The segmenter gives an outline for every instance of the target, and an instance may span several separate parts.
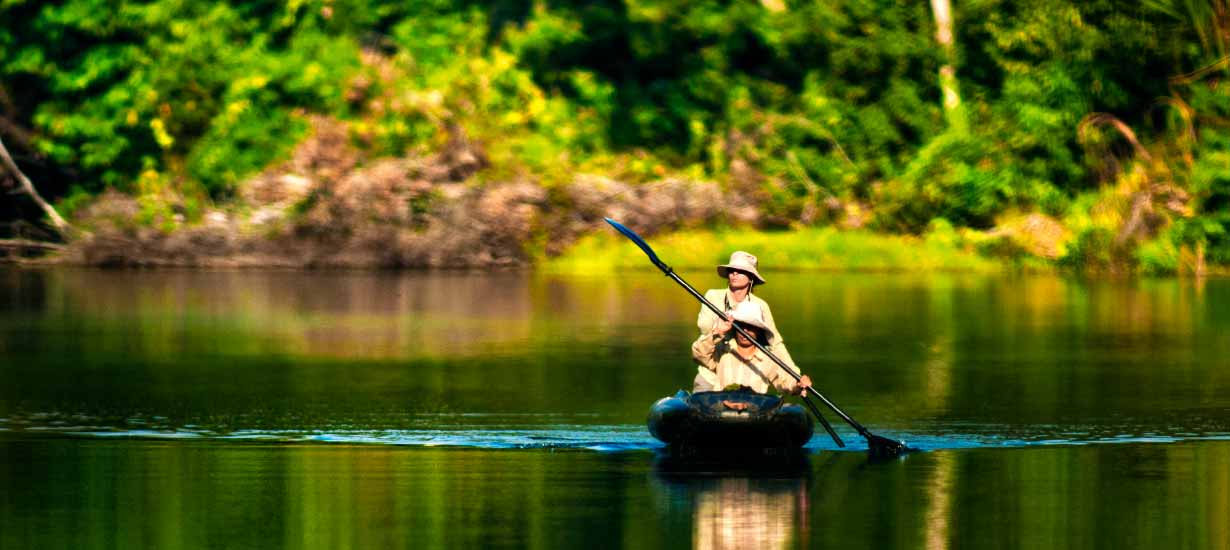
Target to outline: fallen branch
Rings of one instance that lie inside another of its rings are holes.
[[[46,251],[61,251],[65,249],[65,246],[60,244],[24,239],[0,239],[0,249],[19,251],[33,250]]]
[[[1146,161],[1151,161],[1152,157],[1139,141],[1135,133],[1130,127],[1115,116],[1105,113],[1090,113],[1078,124],[1078,140],[1083,143],[1088,139],[1089,128],[1098,125],[1104,125],[1111,126],[1131,144],[1136,154]]]
[[[61,235],[66,237],[75,231],[73,227],[59,215],[53,207],[41,197],[31,182],[18,167],[5,146],[2,139],[0,139],[0,157],[6,169],[13,174],[20,184],[22,190],[35,201],[51,220]]]
[[[1222,70],[1230,66],[1230,55],[1220,58],[1192,72],[1168,78],[1171,84],[1188,84],[1201,78],[1211,73]]]

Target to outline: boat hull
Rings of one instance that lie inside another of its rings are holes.
[[[779,397],[744,391],[727,392],[700,392],[690,395],[685,392],[658,400],[651,408],[647,423],[651,434],[674,450],[703,450],[718,449],[741,450],[797,450],[809,441],[814,431],[814,424],[806,410],[797,405],[783,403]]]

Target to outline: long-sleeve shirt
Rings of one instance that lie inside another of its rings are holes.
[[[766,393],[771,385],[784,393],[790,393],[796,390],[797,381],[758,349],[749,359],[744,359],[736,350],[735,339],[727,335],[709,333],[696,340],[692,347],[693,358],[700,368],[712,372],[716,377],[716,389],[723,389],[733,384],[747,386],[760,393]],[[778,356],[796,373],[800,372],[789,358]]]
[[[753,293],[749,293],[745,299],[751,300],[760,306],[765,323],[774,335],[766,347],[776,356],[789,365],[795,365],[786,347],[781,334],[776,325],[769,304]],[[705,298],[711,303],[729,313],[736,304],[735,300],[730,296],[728,288],[709,289],[705,293]],[[718,321],[718,316],[707,307],[702,304],[697,321],[697,325],[703,338],[710,334]]]

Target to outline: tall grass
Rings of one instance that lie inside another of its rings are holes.
[[[688,230],[646,238],[662,260],[673,267],[683,269],[700,269],[724,263],[734,250],[745,250],[758,256],[762,265],[772,265],[774,270],[895,271],[996,271],[1005,269],[1007,263],[982,257],[966,246],[952,232],[932,232],[923,237],[877,234],[860,230],[843,231],[828,227],[776,232],[766,232],[748,229],[722,229]],[[546,262],[544,268],[554,272],[590,273],[630,269],[654,269],[638,247],[613,231],[603,231],[583,238],[565,253]]]

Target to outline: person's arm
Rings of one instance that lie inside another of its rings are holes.
[[[717,367],[717,361],[715,355],[716,348],[718,340],[713,334],[702,334],[692,345],[692,354],[694,362],[700,366],[711,371],[716,371]]]
[[[812,385],[810,377],[806,375],[801,375],[800,379],[798,380],[783,371],[780,366],[773,365],[771,383],[781,392],[796,395],[803,393],[807,387]],[[791,364],[795,373],[799,372],[797,367]],[[767,357],[766,361],[771,362]]]
[[[776,325],[769,305],[761,298],[760,303],[764,320],[766,324],[775,336],[767,347],[769,351],[779,358],[793,369],[797,373],[801,372],[793,360],[785,345],[781,333]]]
[[[718,319],[717,315],[710,310],[707,306],[701,304],[697,320],[697,326],[701,334],[707,334],[713,330]],[[717,306],[722,307],[721,303],[722,299],[721,290],[707,290],[704,296],[707,300]]]
[[[693,360],[699,365],[712,371],[716,371],[721,351],[720,344],[726,337],[732,326],[731,321],[718,320],[713,328],[700,336],[692,345]]]
[[[774,364],[775,368],[772,383],[780,391],[793,394],[803,393],[805,387],[811,386],[811,379],[806,375],[802,375],[801,370],[793,360],[784,343],[782,336],[775,323],[769,305],[761,299],[761,305],[763,317],[767,326],[771,329],[775,336],[767,347],[772,354],[781,360],[793,371],[802,377],[800,381],[796,381],[795,378],[786,373],[781,371],[781,367]]]
[[[802,389],[798,384],[794,378],[787,373],[782,371],[781,367],[773,363],[775,376],[774,384],[781,391],[796,394],[801,393]],[[807,381],[806,385],[810,386],[810,379],[806,375],[802,375],[800,368],[795,364],[785,346],[779,340],[775,339],[774,343],[769,346],[769,350],[793,371],[803,377]],[[772,360],[766,358],[770,363]]]

